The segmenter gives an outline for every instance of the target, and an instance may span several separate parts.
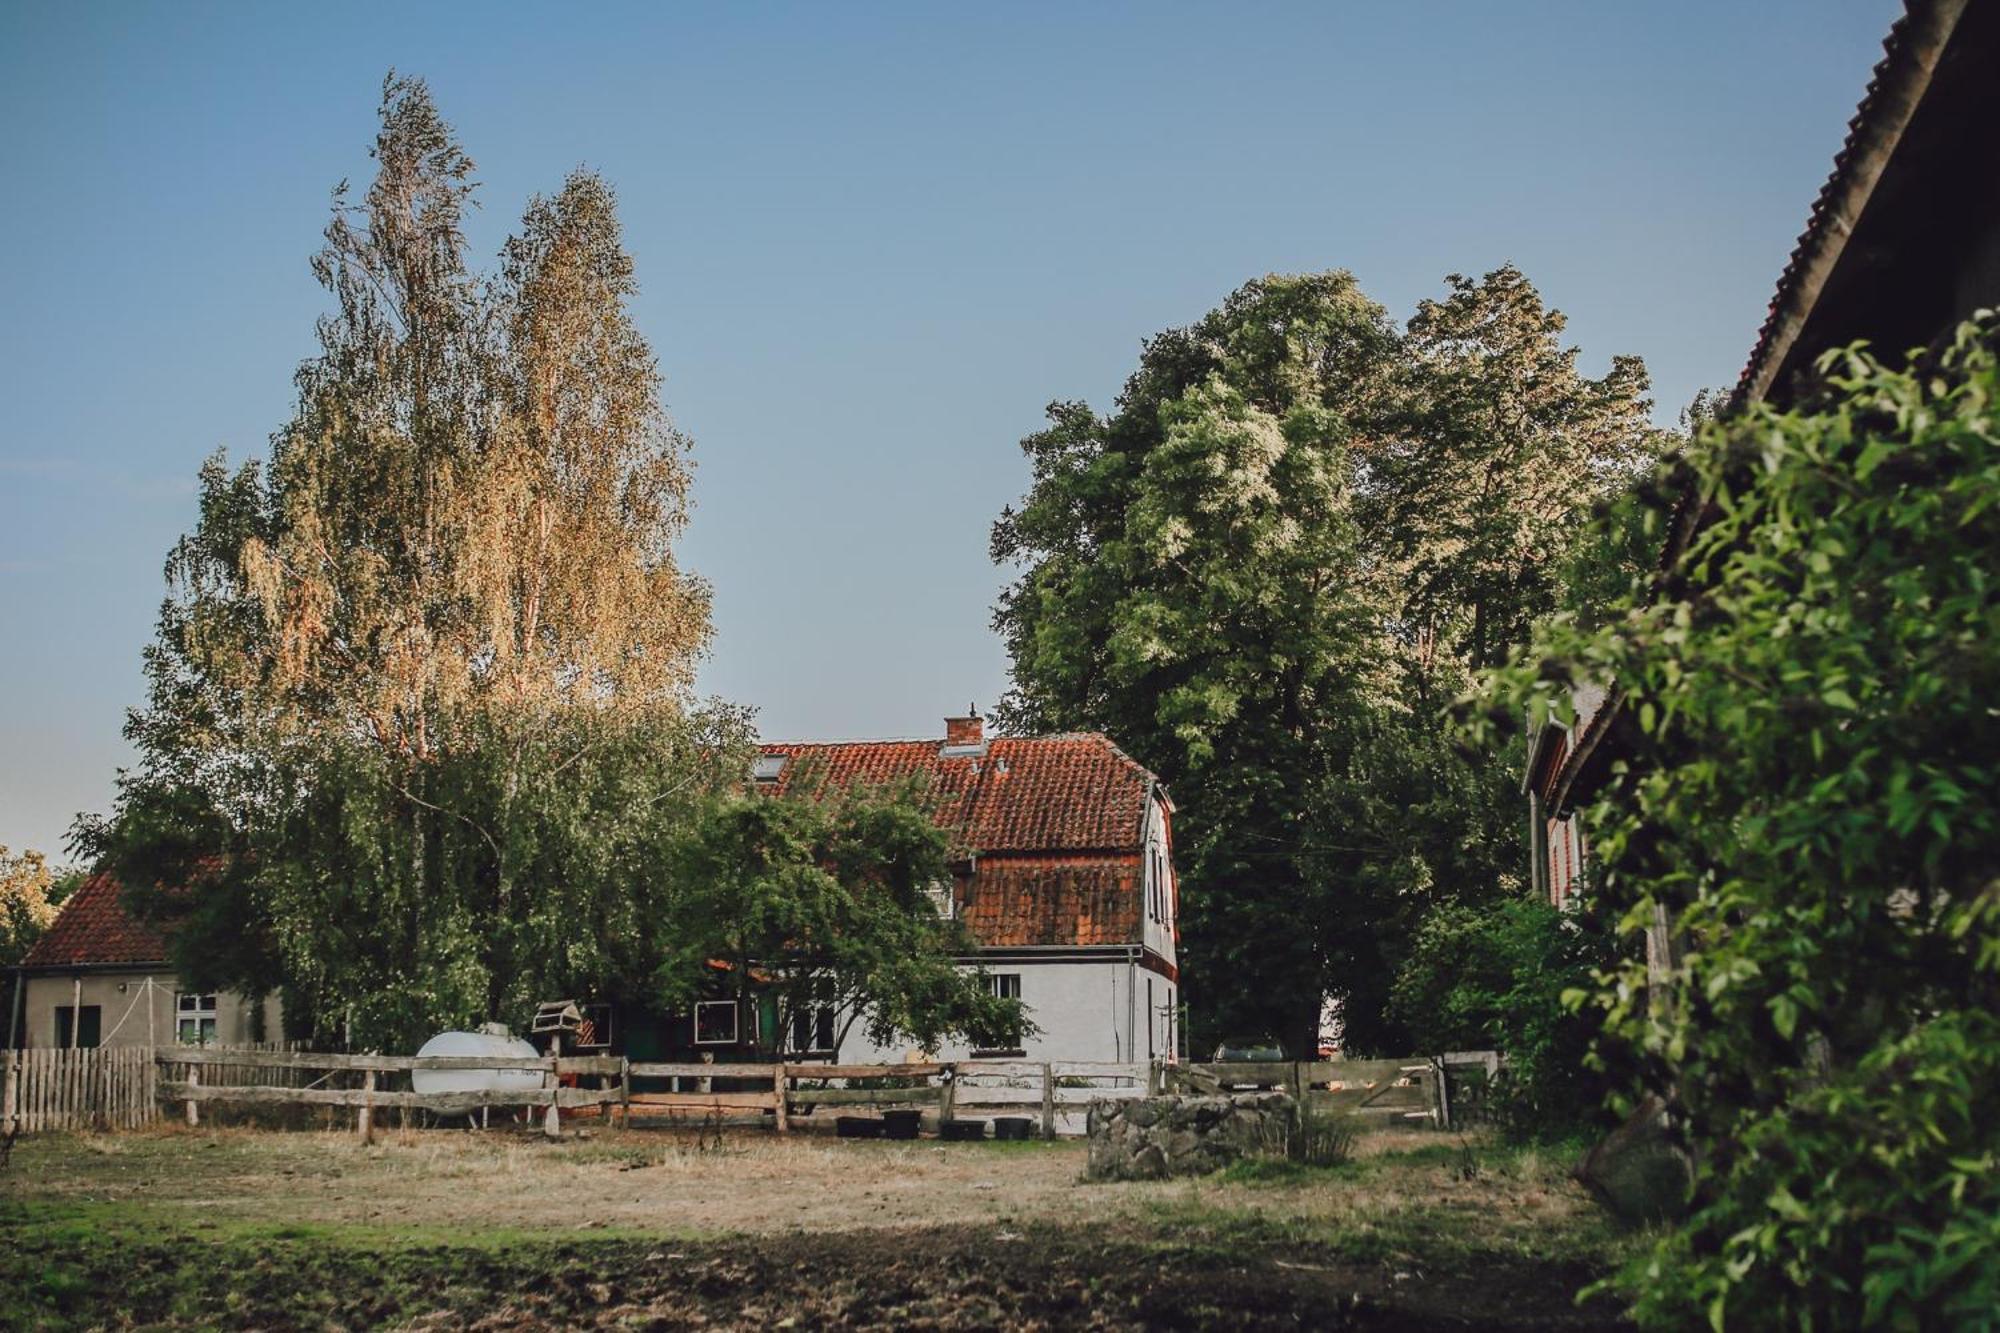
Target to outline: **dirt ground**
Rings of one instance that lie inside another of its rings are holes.
[[[1616,1326],[1609,1313],[1571,1300],[1627,1243],[1565,1177],[1561,1158],[1414,1131],[1365,1137],[1357,1161],[1323,1170],[1256,1162],[1198,1182],[1083,1184],[1081,1144],[887,1143],[737,1131],[715,1140],[653,1129],[604,1130],[553,1144],[519,1131],[390,1133],[370,1148],[346,1133],[171,1129],[138,1134],[46,1136],[21,1142],[0,1181],[0,1324],[89,1327],[773,1327],[1064,1327],[1595,1328]]]

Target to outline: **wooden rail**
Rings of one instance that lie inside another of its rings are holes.
[[[1282,1089],[1310,1104],[1352,1111],[1359,1116],[1451,1126],[1455,1117],[1453,1079],[1474,1076],[1473,1093],[1497,1075],[1501,1061],[1489,1051],[1429,1058],[1282,1063],[1154,1064],[1003,1059],[884,1064],[648,1062],[616,1056],[399,1056],[257,1049],[174,1048],[7,1052],[0,1098],[0,1129],[134,1128],[159,1117],[161,1101],[180,1104],[189,1124],[198,1124],[203,1105],[354,1107],[362,1136],[371,1134],[378,1110],[466,1115],[492,1108],[541,1109],[547,1133],[558,1133],[561,1111],[591,1110],[629,1122],[634,1114],[680,1118],[767,1114],[781,1133],[821,1108],[914,1107],[948,1120],[975,1110],[1037,1119],[1044,1138],[1069,1129],[1092,1101],[1174,1093],[1203,1094],[1262,1088]],[[540,1077],[478,1092],[421,1093],[387,1083],[418,1071],[497,1070]],[[667,1090],[634,1090],[634,1079],[670,1081]]]

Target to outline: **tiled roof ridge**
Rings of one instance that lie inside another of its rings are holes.
[[[760,753],[793,758],[766,779],[767,789],[780,795],[792,789],[794,778],[805,773],[814,787],[842,788],[859,781],[873,785],[925,774],[939,792],[938,820],[964,849],[980,853],[1029,850],[1072,851],[1136,848],[1144,839],[1149,798],[1162,791],[1156,777],[1101,732],[1067,732],[1040,736],[993,736],[977,747],[951,745],[946,738],[851,741],[769,741],[759,744]]]

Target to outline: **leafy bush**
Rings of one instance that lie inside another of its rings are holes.
[[[1497,1049],[1508,1059],[1503,1079],[1487,1092],[1487,1109],[1513,1138],[1545,1140],[1569,1136],[1598,1117],[1605,1092],[1604,1078],[1589,1066],[1590,1046],[1598,1024],[1563,1004],[1563,993],[1591,984],[1596,971],[1611,962],[1609,935],[1593,917],[1564,913],[1541,901],[1514,898],[1479,907],[1447,903],[1434,910],[1418,929],[1410,957],[1396,977],[1391,999],[1392,1013],[1416,1035],[1421,1051]]]
[[[1715,1185],[1715,1198],[1661,1248],[1626,1274],[1645,1322],[1667,1327],[1768,1325],[1786,1328],[1878,1327],[1924,1329],[1992,1327],[2000,1318],[2000,1159],[1985,1120],[2000,1097],[2000,1026],[1990,1014],[1952,1013],[1881,1045],[1855,1066],[1752,1125]]]
[[[1661,917],[1678,922],[1681,946],[1651,986],[1643,962],[1614,967],[1593,994],[1611,1044],[1635,1056],[1645,1083],[1675,1093],[1679,1120],[1698,1160],[1693,1220],[1625,1276],[1642,1316],[1678,1328],[1697,1308],[1718,1326],[1945,1327],[1992,1320],[2000,1262],[2000,1198],[1991,1182],[2000,1122],[1993,1114],[2000,976],[2000,580],[2000,377],[1991,325],[1966,325],[1947,349],[1893,370],[1857,352],[1823,360],[1824,395],[1791,414],[1760,407],[1704,431],[1679,480],[1641,511],[1655,533],[1690,534],[1662,583],[1601,629],[1556,626],[1540,663],[1509,672],[1515,699],[1541,716],[1565,715],[1573,680],[1616,681],[1628,754],[1588,819],[1602,900],[1633,939]]]

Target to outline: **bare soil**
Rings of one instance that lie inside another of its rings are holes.
[[[513,1131],[407,1133],[365,1149],[349,1134],[206,1130],[25,1140],[0,1185],[0,1326],[553,1328],[558,1327],[1600,1328],[1617,1326],[1611,1310],[1576,1307],[1572,1294],[1604,1271],[1623,1243],[1552,1158],[1423,1134],[1371,1136],[1359,1161],[1320,1171],[1261,1164],[1197,1182],[1082,1184],[1082,1146],[858,1142],[746,1132],[714,1141],[651,1130],[603,1132],[553,1145]]]

